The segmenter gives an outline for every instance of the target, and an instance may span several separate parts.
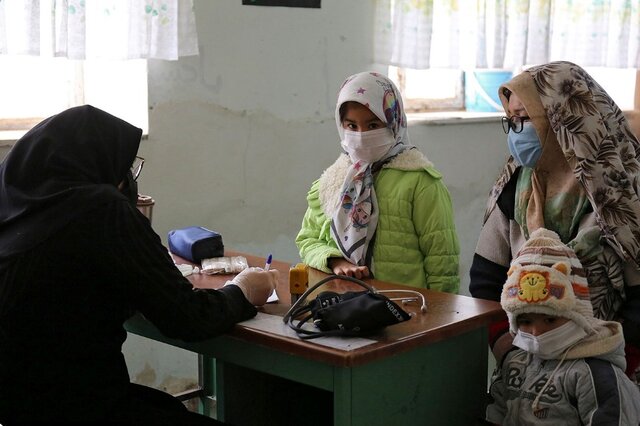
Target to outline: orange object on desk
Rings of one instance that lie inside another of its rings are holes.
[[[289,271],[289,285],[291,297],[291,302],[295,303],[302,294],[308,289],[309,285],[309,266],[303,263],[299,263],[293,267]]]

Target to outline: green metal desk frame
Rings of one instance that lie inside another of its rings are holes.
[[[411,350],[353,367],[341,367],[315,361],[226,335],[198,343],[188,343],[166,338],[151,324],[140,316],[135,316],[125,324],[128,331],[200,354],[204,392],[209,395],[216,394],[217,418],[222,421],[233,421],[227,414],[237,400],[247,401],[247,395],[228,395],[226,391],[230,367],[246,369],[289,380],[333,393],[333,423],[340,426],[405,424],[454,425],[473,425],[483,416],[486,391],[488,358],[487,345],[487,328],[483,326],[459,335],[427,345],[419,346]],[[211,412],[207,400],[203,399],[203,412]],[[277,410],[287,407],[272,407]],[[258,396],[268,399],[269,395]]]

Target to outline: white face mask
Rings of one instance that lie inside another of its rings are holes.
[[[518,330],[512,344],[543,359],[559,359],[565,350],[586,336],[587,334],[583,328],[573,321],[570,321],[557,328],[537,336]]]
[[[340,143],[353,162],[373,163],[383,158],[386,153],[395,145],[395,139],[390,129],[386,128],[382,128],[365,132],[357,132],[345,129],[344,132],[344,140]]]

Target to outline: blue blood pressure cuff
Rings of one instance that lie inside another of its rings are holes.
[[[222,240],[222,236],[218,233],[203,227],[195,226],[188,227],[169,231],[168,236],[168,240],[169,250],[174,254],[195,263],[199,263],[203,259],[219,257],[224,257],[224,246]]]

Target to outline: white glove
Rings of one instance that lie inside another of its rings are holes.
[[[259,306],[264,305],[271,294],[277,286],[279,274],[278,270],[272,269],[265,271],[261,268],[255,267],[248,267],[241,272],[232,280],[224,285],[235,284],[240,288],[248,301],[255,306]]]

